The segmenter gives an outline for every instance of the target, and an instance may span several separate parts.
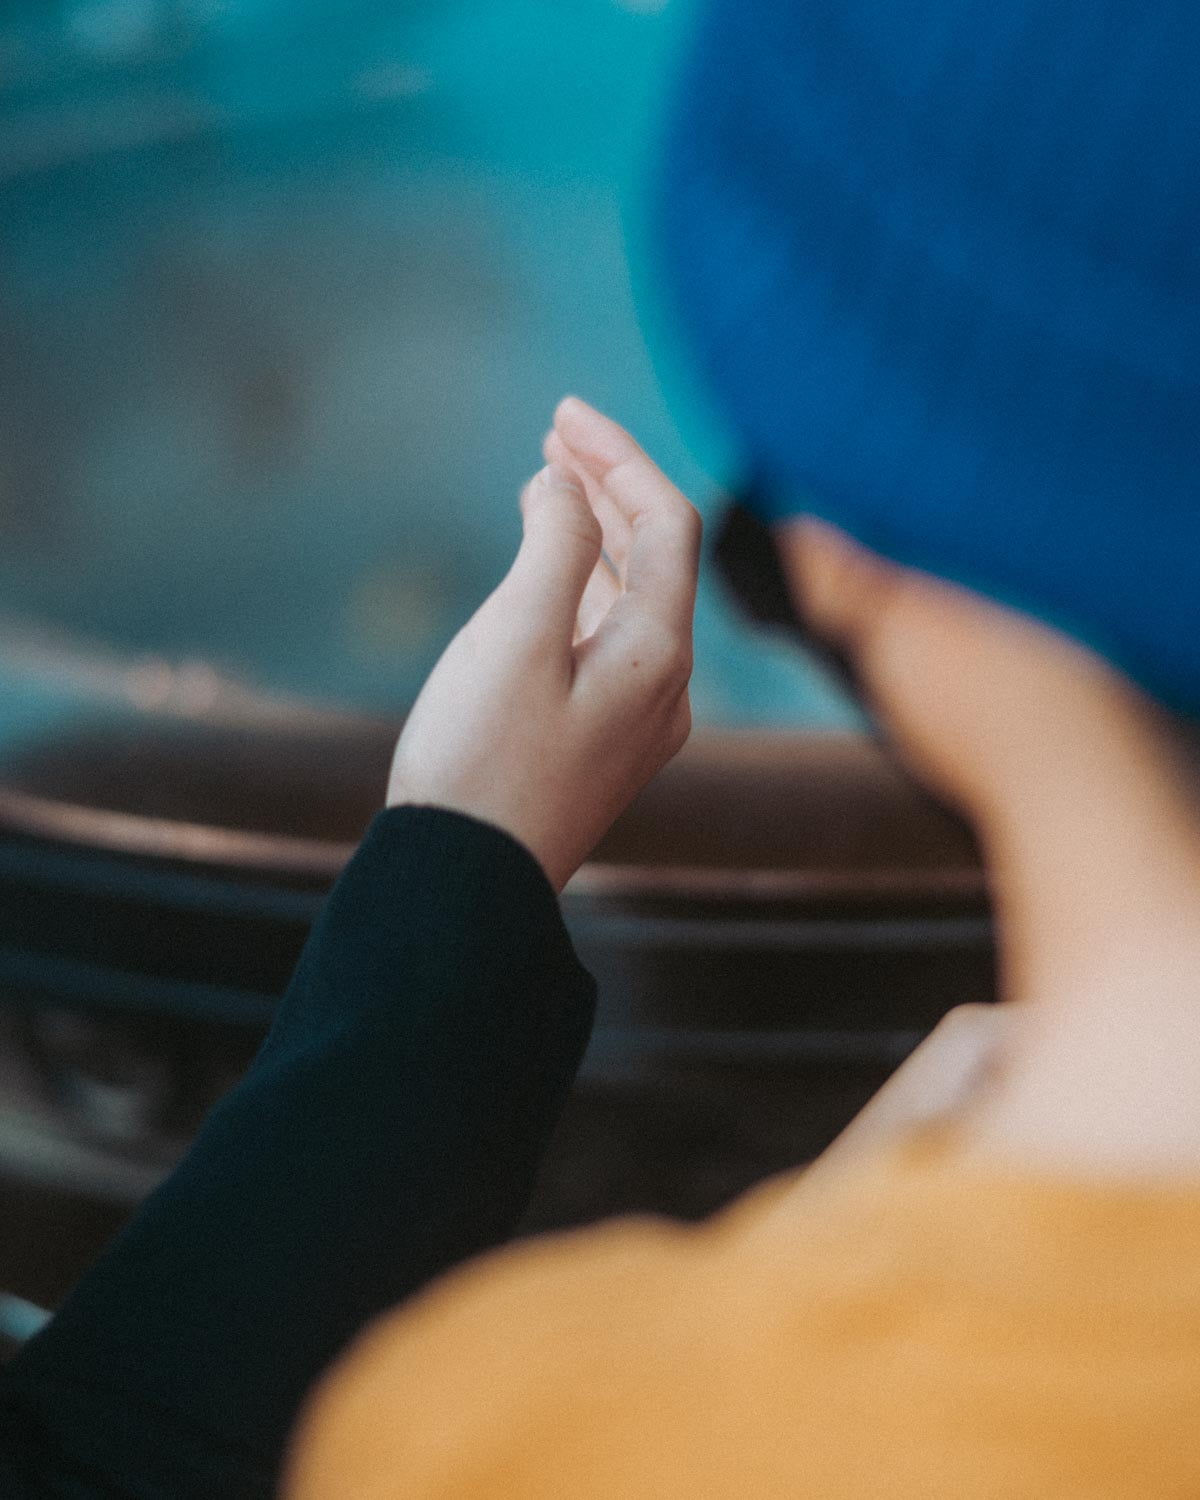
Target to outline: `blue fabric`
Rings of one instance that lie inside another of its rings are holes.
[[[655,223],[668,289],[704,373],[744,442],[770,520],[804,511],[834,521],[880,552],[1023,608],[1090,644],[1173,707],[1200,713],[1200,7],[1183,0],[717,0],[703,13],[670,116]]]

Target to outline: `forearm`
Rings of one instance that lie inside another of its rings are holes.
[[[506,834],[458,814],[406,806],[378,819],[315,928],[271,1035],[244,1082],[215,1110],[187,1158],[8,1373],[9,1401],[31,1423],[46,1423],[46,1452],[78,1450],[101,1473],[121,1476],[114,1494],[152,1496],[267,1495],[296,1406],[317,1374],[365,1321],[452,1264],[509,1235],[523,1212],[543,1145],[565,1101],[589,1031],[595,987],[574,957],[552,890],[532,856]]]

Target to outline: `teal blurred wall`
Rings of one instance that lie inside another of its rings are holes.
[[[0,613],[137,653],[201,659],[267,688],[385,712],[410,700],[448,638],[505,570],[519,537],[516,489],[539,464],[538,443],[557,397],[574,390],[626,422],[694,500],[711,513],[717,482],[732,469],[732,444],[692,386],[651,297],[640,219],[663,85],[694,8],[691,0],[419,0],[367,5],[358,0],[7,0],[0,32]],[[848,712],[787,645],[745,630],[707,577],[699,600],[695,710],[698,723],[844,724]],[[70,698],[0,662],[0,728],[39,721]],[[642,327],[656,329],[654,366]]]

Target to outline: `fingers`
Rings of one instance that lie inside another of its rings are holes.
[[[622,591],[621,574],[608,555],[606,546],[599,561],[589,577],[580,603],[574,636],[575,642],[592,635]],[[569,452],[559,440],[550,441],[550,434],[543,446],[549,465],[563,469],[585,486],[589,503],[595,514],[596,506],[592,496],[600,497],[594,481],[572,466]],[[528,485],[521,495],[523,513]],[[603,504],[616,514],[611,502],[604,500]]]
[[[582,464],[577,463],[572,452],[555,430],[551,428],[543,442],[543,453],[548,463],[557,464],[570,472],[583,483],[589,503],[601,523],[604,535],[604,549],[623,581],[631,534],[630,524],[594,476]]]
[[[602,558],[588,579],[579,607],[574,637],[574,643],[589,637],[596,631],[622,591],[620,580]]]
[[[560,641],[568,653],[574,637],[576,621],[587,586],[600,561],[602,532],[580,485],[564,470],[551,465],[536,474],[521,494],[524,538],[505,585],[516,585],[539,633]]]
[[[643,622],[689,638],[695,601],[701,530],[699,514],[624,429],[578,399],[568,396],[555,411],[554,433],[573,459],[574,467],[592,480],[628,526],[627,549],[623,560],[626,597],[616,607]]]

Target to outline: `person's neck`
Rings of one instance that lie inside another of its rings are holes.
[[[1043,752],[1023,772],[1017,794],[992,800],[1002,811],[980,819],[997,912],[1002,997],[1015,1005],[1010,1041],[985,1089],[962,1119],[965,1149],[1069,1173],[1134,1176],[1191,1175],[1200,1183],[1200,816],[1161,744],[1144,726],[1124,724],[1080,744],[1075,755]]]

